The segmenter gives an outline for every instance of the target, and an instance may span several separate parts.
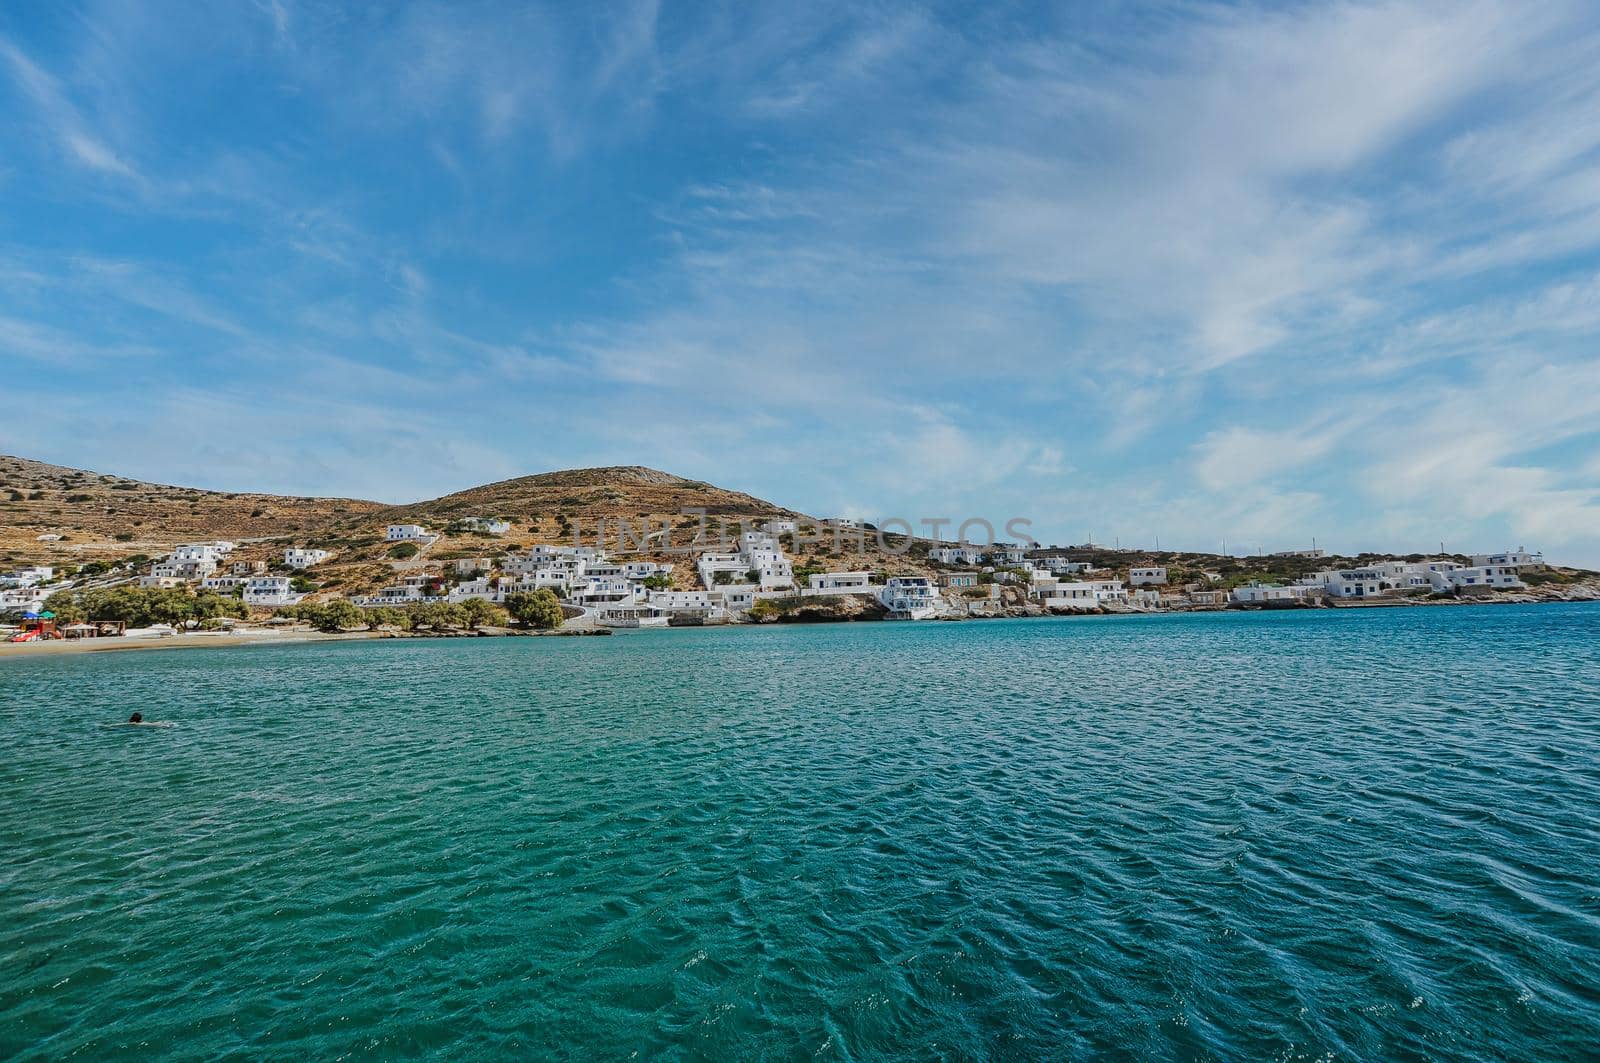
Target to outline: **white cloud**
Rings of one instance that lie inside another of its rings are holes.
[[[82,166],[106,174],[137,181],[142,179],[134,167],[92,131],[78,109],[69,99],[58,80],[33,61],[13,43],[0,36],[0,55],[10,67],[14,81],[32,101],[38,110],[41,123],[59,141],[69,157]]]

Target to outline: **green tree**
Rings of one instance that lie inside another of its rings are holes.
[[[552,630],[561,626],[564,621],[564,615],[559,600],[549,588],[542,588],[533,592],[516,593],[508,596],[505,604],[512,618],[538,630]]]
[[[468,598],[459,604],[467,617],[467,625],[474,628],[490,626],[504,626],[509,618],[507,611],[485,600],[477,598]]]
[[[366,626],[367,620],[363,610],[347,599],[337,598],[327,602],[310,605],[310,615],[304,617],[321,631],[333,633]]]
[[[426,627],[435,631],[464,628],[468,626],[468,615],[460,604],[446,602],[428,602],[411,605],[408,610],[413,627]]]
[[[405,560],[416,556],[419,552],[419,547],[413,543],[400,543],[388,549],[388,556],[397,560]]]
[[[410,617],[405,611],[391,606],[368,607],[364,612],[369,629],[375,630],[381,627],[392,627],[408,631],[410,627]]]
[[[641,581],[645,587],[652,590],[663,591],[670,590],[672,586],[672,580],[670,576],[664,573],[655,573],[646,577]]]

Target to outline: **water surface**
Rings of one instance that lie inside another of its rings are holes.
[[[0,660],[0,1058],[364,1057],[1027,1058],[1592,1058],[1600,1039],[1600,607],[1577,605],[655,631],[598,639],[394,641]],[[136,709],[174,729],[106,728]]]

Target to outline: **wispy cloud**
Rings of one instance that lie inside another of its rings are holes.
[[[12,42],[0,36],[0,59],[4,60],[15,84],[33,103],[44,131],[58,142],[68,158],[78,165],[101,173],[134,181],[141,181],[141,176],[133,166],[92,130],[78,109],[69,99],[58,80],[36,63]]]

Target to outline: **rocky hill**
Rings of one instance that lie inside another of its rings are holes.
[[[613,522],[606,542],[617,542],[616,520],[627,520],[635,527],[673,525],[673,541],[688,543],[698,522],[683,511],[704,509],[713,532],[720,520],[732,524],[798,514],[757,497],[640,466],[590,468],[527,476],[476,487],[438,498],[399,506],[354,499],[294,497],[245,492],[221,492],[153,483],[0,455],[0,566],[22,563],[78,564],[138,555],[157,556],[179,542],[224,538],[242,543],[240,558],[273,560],[288,545],[320,546],[332,550],[336,558],[318,572],[351,589],[379,582],[391,575],[383,529],[388,523],[421,523],[446,535],[426,552],[434,561],[481,553],[498,554],[538,542],[594,541],[600,518]],[[511,535],[493,538],[449,531],[451,523],[467,516],[500,517],[514,523]]]
[[[0,563],[108,559],[139,552],[152,554],[175,543],[199,539],[243,540],[257,537],[319,533],[336,521],[358,518],[384,508],[376,503],[352,499],[295,497],[248,492],[221,492],[153,483],[0,455]]]
[[[578,521],[579,527],[590,526],[599,518],[685,522],[684,510],[703,509],[711,517],[726,517],[729,521],[797,515],[792,511],[755,497],[642,466],[613,466],[563,471],[521,477],[472,488],[428,501],[384,508],[377,516],[387,522],[414,522],[439,527],[466,516],[501,517],[525,528],[542,530]],[[367,520],[368,514],[358,514],[347,525]]]

